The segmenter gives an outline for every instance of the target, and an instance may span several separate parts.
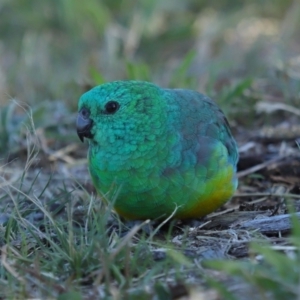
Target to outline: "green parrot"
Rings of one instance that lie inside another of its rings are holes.
[[[166,218],[170,216],[177,219],[184,219],[201,217],[215,210],[232,197],[237,187],[236,167],[238,159],[238,151],[236,143],[230,131],[229,125],[223,113],[213,101],[206,96],[195,91],[183,89],[165,89],[145,81],[114,81],[95,87],[81,96],[78,107],[77,132],[82,142],[86,137],[89,141],[88,160],[89,170],[93,183],[102,199],[113,204],[115,211],[126,219],[135,220]]]

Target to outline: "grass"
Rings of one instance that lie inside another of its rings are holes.
[[[136,236],[141,226],[136,225],[122,239],[120,235],[121,225],[117,226],[110,219],[110,212],[97,203],[96,199],[87,195],[85,191],[81,192],[80,198],[87,197],[89,201],[79,207],[74,207],[70,200],[71,193],[65,190],[61,192],[66,204],[66,216],[62,220],[54,217],[55,213],[50,212],[40,200],[47,187],[37,197],[29,196],[32,186],[24,192],[12,184],[7,186],[6,192],[14,204],[14,208],[9,219],[3,228],[1,280],[4,288],[1,297],[16,298],[27,298],[32,297],[43,298],[47,297],[65,299],[72,296],[81,299],[79,291],[86,285],[94,284],[94,288],[89,291],[89,295],[96,297],[102,294],[111,295],[111,299],[116,299],[117,295],[127,294],[131,297],[150,299],[146,287],[157,278],[163,278],[168,277],[170,271],[180,280],[182,269],[191,269],[191,263],[183,256],[172,250],[166,252],[166,258],[156,264],[156,268],[150,269],[154,261],[152,250],[158,247],[160,243],[156,241],[151,237]],[[30,221],[29,214],[33,211],[43,213],[42,221]],[[155,287],[164,295],[168,293],[163,284],[159,284]],[[32,292],[32,285],[36,287],[36,291]],[[27,206],[23,205],[25,201],[28,201]],[[56,201],[61,199],[57,196]],[[74,203],[74,194],[72,200]]]
[[[281,299],[285,298],[294,299],[298,299],[299,295],[299,290],[300,270],[298,266],[300,257],[299,256],[299,247],[300,225],[299,219],[293,214],[295,210],[291,209],[291,220],[293,224],[293,231],[286,246],[279,246],[262,243],[253,243],[250,249],[252,256],[251,260],[246,262],[220,261],[207,262],[207,266],[224,271],[231,275],[238,276],[256,288],[261,299]],[[214,282],[213,282],[220,290],[225,288],[219,286]]]
[[[299,118],[292,110],[300,105],[299,21],[300,7],[298,1],[254,1],[250,3],[224,0],[213,3],[189,0],[182,3],[171,1],[91,1],[84,3],[61,0],[54,5],[35,0],[24,3],[18,0],[1,3],[0,76],[0,249],[0,299],[46,298],[63,299],[254,299],[299,299],[299,241],[300,231],[298,221],[292,217],[293,232],[278,229],[268,233],[256,228],[241,228],[243,221],[268,217],[271,225],[272,215],[278,216],[294,211],[286,204],[289,199],[299,212],[299,145],[294,142],[297,137],[290,129],[298,126]],[[152,81],[162,86],[192,88],[205,93],[217,101],[228,117],[241,149],[240,170],[284,156],[254,174],[242,177],[236,197],[220,211],[197,222],[162,224],[135,224],[128,228],[96,195],[86,168],[86,145],[79,144],[74,127],[78,97],[93,85],[116,79],[136,79]],[[290,109],[274,109],[276,105]],[[279,140],[276,135],[283,132]]]

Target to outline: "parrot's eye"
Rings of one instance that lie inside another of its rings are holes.
[[[118,109],[120,105],[119,104],[118,102],[114,101],[110,101],[106,103],[105,107],[105,111],[107,114],[111,114],[115,113]]]
[[[88,109],[84,108],[81,109],[81,114],[84,119],[87,119],[88,118],[90,114]]]

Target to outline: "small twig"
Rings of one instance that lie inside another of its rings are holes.
[[[260,164],[254,166],[250,168],[237,173],[237,177],[240,178],[244,177],[248,175],[256,172],[267,167],[268,166],[273,163],[279,161],[284,158],[286,158],[286,156],[280,156],[275,158]]]
[[[49,157],[50,162],[51,161],[55,161],[59,159],[64,160],[66,163],[73,164],[76,160],[69,156],[67,154],[77,149],[78,148],[78,144],[74,144],[76,143],[72,144],[71,144],[52,153]]]
[[[8,263],[7,254],[7,250],[9,246],[6,243],[1,249],[1,263],[4,267],[11,275],[24,284],[26,283],[25,279],[20,275],[17,272],[12,266],[12,264]]]
[[[151,235],[150,234],[149,241],[153,241],[152,240],[155,235],[161,228],[162,227],[169,221],[173,218],[176,213],[178,209],[177,205],[171,215],[158,225]]]
[[[198,230],[204,227],[213,221],[211,220],[209,220],[205,222],[204,223],[197,227],[197,231]]]
[[[248,230],[250,229],[254,229],[258,230],[262,233],[267,234],[271,234],[279,232],[285,232],[291,230],[292,228],[291,218],[291,214],[282,214],[284,215],[280,215],[271,217],[267,217],[241,222],[243,223],[239,224],[239,228]],[[299,212],[294,214],[299,220],[300,218],[300,214]]]
[[[266,102],[262,101],[258,103],[257,102],[256,109],[259,113],[260,112],[272,113],[276,111],[281,110],[289,112],[298,115],[296,116],[300,116],[300,109],[298,109],[295,107],[282,103],[278,103]]]
[[[225,210],[219,211],[221,212],[212,213],[207,216],[207,218],[214,218],[218,216],[232,212],[233,212],[238,209],[239,209],[240,205],[241,204],[239,204]],[[255,204],[261,202],[265,201],[268,198],[265,196],[261,198],[248,202],[247,201],[247,205]],[[240,195],[236,195],[233,197],[237,197]],[[202,227],[208,223],[205,223],[201,228]],[[247,195],[249,195],[248,193]]]
[[[243,197],[276,197],[293,198],[300,199],[300,195],[296,194],[287,193],[281,194],[263,193],[246,193],[244,194],[236,194],[232,197],[234,198]]]

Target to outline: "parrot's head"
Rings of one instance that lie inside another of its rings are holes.
[[[139,81],[115,81],[98,86],[92,89],[81,96],[78,106],[78,113],[76,125],[77,127],[77,134],[82,142],[85,138],[90,139],[91,143],[103,146],[118,142],[123,143],[131,143],[136,144],[140,140],[142,143],[147,135],[155,134],[155,128],[161,127],[166,115],[166,102],[163,96],[163,90],[151,83]]]

